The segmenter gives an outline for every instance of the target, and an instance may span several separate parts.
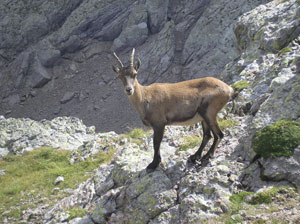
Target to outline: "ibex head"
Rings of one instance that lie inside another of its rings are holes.
[[[113,71],[117,74],[117,76],[122,82],[124,86],[124,90],[127,95],[133,95],[136,83],[136,78],[138,70],[141,64],[141,60],[140,62],[139,58],[136,64],[134,64],[134,57],[135,49],[133,48],[130,59],[130,64],[126,67],[124,67],[121,61],[115,53],[115,51],[113,54],[117,61],[119,65],[118,67],[117,67],[113,65],[112,66]]]

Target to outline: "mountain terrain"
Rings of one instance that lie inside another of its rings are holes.
[[[8,223],[179,223],[300,223],[300,45],[300,2],[296,0],[257,1],[253,0],[227,1],[185,1],[181,0],[169,1],[109,1],[11,1],[5,0],[0,6],[0,97],[0,202],[0,222]],[[141,58],[142,64],[138,77],[141,83],[146,85],[156,82],[173,82],[207,76],[214,76],[233,86],[239,92],[233,112],[230,103],[219,113],[218,122],[225,135],[209,163],[205,165],[192,165],[188,163],[189,156],[195,152],[199,146],[202,134],[199,125],[191,127],[168,127],[161,145],[162,163],[153,173],[147,173],[145,168],[152,161],[153,149],[152,143],[153,131],[145,129],[131,129],[142,125],[124,93],[123,88],[110,69],[115,62],[112,55],[113,50],[126,62],[133,47],[136,48],[136,58]]]

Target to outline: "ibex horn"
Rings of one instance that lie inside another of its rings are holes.
[[[134,62],[134,58],[135,48],[133,48],[130,59],[130,66],[133,67]]]
[[[118,56],[117,56],[115,52],[113,52],[114,57],[115,57],[118,62],[120,67],[121,67],[122,69],[123,65],[121,61]]]

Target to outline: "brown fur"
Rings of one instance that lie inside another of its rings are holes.
[[[153,127],[154,133],[154,158],[152,163],[146,168],[152,170],[156,168],[161,160],[159,148],[165,126],[168,125],[190,125],[198,122],[202,122],[204,136],[203,141],[197,152],[189,158],[194,162],[201,157],[203,149],[211,137],[210,132],[214,134],[214,142],[207,154],[200,161],[208,160],[213,154],[223,135],[217,123],[217,114],[232,97],[234,93],[232,88],[222,81],[212,77],[207,77],[191,80],[175,83],[156,83],[149,86],[141,86],[136,78],[138,68],[140,65],[140,61],[134,66],[133,61],[134,49],[131,58],[131,64],[127,67],[117,68],[113,66],[113,70],[117,73],[124,86],[126,92],[130,101],[139,114],[141,119],[145,125]]]

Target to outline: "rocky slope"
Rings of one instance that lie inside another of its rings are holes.
[[[88,125],[94,125],[98,131],[112,131],[123,132],[127,127],[142,126],[140,122],[124,94],[120,82],[114,81],[115,77],[111,69],[111,64],[115,62],[111,54],[115,50],[124,62],[128,61],[128,55],[132,47],[136,48],[137,55],[142,61],[139,79],[143,84],[150,84],[154,82],[172,82],[206,76],[219,76],[225,65],[239,56],[235,36],[232,31],[233,25],[242,14],[268,1],[246,0],[234,1],[226,0],[218,1],[198,0],[188,1],[184,0],[168,1],[163,0],[147,1],[143,0],[119,1],[106,0],[102,1],[93,0],[85,1],[81,0],[71,1],[67,0],[46,2],[42,1],[12,1],[4,0],[0,4],[0,114],[11,117],[29,117],[36,120],[47,119],[52,119],[57,116],[74,116],[79,117]]]
[[[67,75],[50,81],[44,87],[31,90],[30,94],[35,95],[25,99],[23,108],[26,112],[26,104],[39,98],[43,92],[49,95],[64,80],[71,82],[87,80],[81,76],[85,67],[93,68],[82,59],[88,54],[96,61],[103,57],[100,64],[110,64],[109,52],[112,48],[120,51],[123,58],[129,50],[123,44],[133,28],[140,31],[138,53],[145,67],[140,75],[144,83],[171,78],[171,73],[176,73],[184,79],[193,77],[194,69],[198,70],[211,68],[210,72],[221,71],[220,64],[226,65],[221,75],[222,79],[230,83],[243,81],[244,86],[237,100],[237,108],[234,114],[229,114],[226,119],[234,125],[227,126],[224,137],[213,159],[204,167],[190,166],[187,162],[189,155],[195,151],[198,147],[179,148],[185,142],[185,136],[198,135],[198,128],[189,128],[169,127],[166,131],[161,148],[163,163],[157,170],[150,174],[145,172],[145,168],[152,158],[152,144],[151,135],[142,137],[137,141],[127,137],[122,137],[113,132],[102,134],[94,132],[94,128],[86,128],[79,119],[63,117],[38,122],[28,119],[17,119],[0,117],[0,154],[17,153],[44,145],[49,145],[55,148],[68,147],[75,151],[70,161],[78,159],[77,150],[84,158],[111,145],[118,150],[112,162],[95,170],[93,177],[73,190],[71,195],[52,206],[42,205],[24,212],[22,219],[27,223],[194,223],[224,223],[228,214],[230,223],[270,223],[275,222],[298,223],[300,219],[299,179],[300,161],[300,146],[296,147],[290,157],[255,158],[256,153],[252,150],[252,139],[256,131],[275,121],[285,118],[300,120],[300,84],[299,43],[300,3],[296,0],[285,1],[278,0],[260,5],[262,1],[218,1],[189,1],[189,9],[182,10],[183,1],[178,1],[176,6],[165,1],[160,15],[156,14],[158,5],[138,4],[134,7],[125,3],[134,13],[130,14],[123,8],[118,11],[119,15],[111,14],[125,23],[119,28],[119,22],[105,23],[93,23],[97,18],[102,22],[106,17],[99,18],[98,10],[93,11],[90,21],[82,20],[84,12],[89,12],[87,3],[81,3],[63,23],[64,29],[71,31],[62,33],[58,25],[53,38],[66,38],[61,46],[66,46],[64,57],[58,65],[54,63],[53,69],[72,69],[66,65],[70,62],[74,71],[72,78]],[[208,37],[212,34],[209,28],[202,35],[203,24],[208,24],[222,19],[224,15],[228,15],[228,27],[211,35],[220,35],[225,42],[214,41],[219,37]],[[62,107],[58,112],[64,114],[64,106],[76,100],[86,102],[95,97],[84,91],[77,94],[71,92],[64,96]],[[294,188],[282,188],[272,195],[270,204],[258,203],[256,199],[261,194],[266,195],[273,187],[289,186]],[[89,211],[89,215],[69,220],[69,210],[74,207],[80,207]],[[243,205],[235,209],[233,197],[242,193],[241,189],[257,193],[243,197]],[[109,74],[103,75],[103,88],[117,88],[113,91],[119,91]],[[94,45],[83,47],[88,41],[80,42],[77,38],[97,37],[100,42],[90,41]],[[105,107],[110,116],[122,117],[124,111]],[[107,40],[103,35],[108,32],[116,34],[114,40]],[[203,43],[210,41],[211,45],[198,46],[196,41],[203,38]],[[100,113],[109,122],[103,108],[92,108]],[[113,1],[104,12],[109,14],[110,10],[115,7]],[[7,96],[6,102],[15,101],[18,97]],[[79,52],[67,52],[78,45]],[[196,63],[197,60],[207,60],[210,64]],[[97,46],[107,50],[99,55]],[[9,223],[16,221],[5,217],[4,221]],[[227,111],[223,110],[220,117],[226,117]],[[119,92],[104,99],[113,99]],[[72,25],[75,20],[80,21],[76,27]],[[90,35],[79,36],[83,31]],[[224,3],[224,8],[216,7]],[[147,23],[147,33],[143,23]],[[225,43],[232,43],[232,48]],[[128,100],[117,98],[122,102]],[[87,1],[92,5],[97,3]]]

